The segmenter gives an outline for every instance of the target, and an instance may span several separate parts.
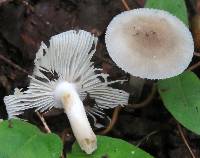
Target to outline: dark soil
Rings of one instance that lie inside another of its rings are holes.
[[[82,29],[95,33],[99,38],[99,42],[96,54],[93,59],[97,67],[102,67],[104,72],[110,74],[110,79],[129,79],[129,75],[116,66],[114,62],[110,58],[106,50],[104,40],[104,36],[107,25],[114,16],[125,10],[121,0],[31,0],[27,1],[19,0],[6,0],[8,1],[0,4],[0,54],[14,63],[26,70],[28,74],[32,74],[33,62],[36,53],[40,45],[41,41],[47,41],[53,35],[72,29]],[[123,139],[131,143],[138,145],[149,153],[158,158],[190,158],[191,156],[181,137],[177,127],[177,123],[163,105],[158,94],[156,94],[150,103],[144,107],[135,109],[133,108],[123,108],[119,114],[117,123],[107,135]],[[15,87],[26,88],[29,82],[26,73],[18,69],[0,58],[0,115],[3,119],[7,118],[3,97],[6,95],[12,94]],[[51,130],[61,136],[65,144],[65,151],[70,151],[70,147],[74,140],[67,118],[62,112],[52,111],[54,112],[47,113],[45,118]],[[184,133],[190,146],[195,154],[196,158],[200,158],[200,137],[183,128]],[[151,91],[152,86],[155,81],[146,81],[142,89],[141,93],[135,91],[133,94],[138,94],[132,97],[140,103],[148,96]],[[33,110],[25,112],[22,117],[44,130],[42,124]],[[129,8],[138,8],[144,6],[144,0],[128,0]],[[126,82],[120,88],[131,91]],[[190,3],[188,4],[190,16],[193,14]],[[112,117],[112,110],[108,110],[107,115]],[[103,123],[108,124],[107,120],[101,120]],[[196,62],[198,58],[194,58],[192,64]],[[195,73],[200,76],[198,68]]]

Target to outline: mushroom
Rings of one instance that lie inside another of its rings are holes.
[[[172,15],[166,11],[155,9],[142,8],[123,12],[113,18],[107,28],[105,39],[107,49],[109,54],[116,64],[124,70],[134,76],[150,79],[163,79],[172,77],[177,75],[183,72],[188,66],[192,59],[194,49],[194,45],[192,36],[189,30],[185,24],[176,17]]]
[[[8,114],[9,119],[14,118],[18,115],[23,113],[27,109],[34,108],[38,111],[43,112],[49,110],[54,107],[57,108],[63,108],[68,118],[74,134],[82,150],[84,150],[87,154],[91,154],[97,147],[97,140],[88,120],[86,113],[91,116],[96,123],[96,116],[103,117],[103,109],[113,108],[119,105],[127,105],[129,94],[122,90],[114,89],[110,87],[111,84],[117,82],[121,82],[121,80],[113,81],[107,81],[108,74],[101,73],[100,69],[94,68],[91,58],[95,52],[98,39],[88,32],[81,30],[77,31],[73,30],[56,35],[51,38],[49,47],[42,42],[34,60],[35,66],[34,71],[32,76],[29,76],[30,80],[30,84],[27,90],[23,92],[21,89],[15,89],[14,95],[5,96],[4,100]],[[95,100],[95,105],[92,107],[85,107],[82,102],[86,97],[88,95]]]

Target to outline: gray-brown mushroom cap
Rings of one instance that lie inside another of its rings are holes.
[[[116,64],[124,70],[134,76],[138,76],[142,78],[155,79],[163,79],[172,77],[177,75],[183,72],[188,66],[192,59],[193,54],[194,50],[194,45],[192,36],[189,30],[185,24],[176,17],[165,11],[154,9],[150,9],[145,8],[141,9],[135,9],[130,11],[126,11],[114,17],[107,29],[105,38],[106,44],[107,49],[109,54]]]

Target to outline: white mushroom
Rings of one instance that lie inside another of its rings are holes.
[[[163,79],[172,77],[177,75],[183,72],[188,66],[191,61],[193,55],[194,47],[192,36],[189,30],[185,24],[177,18],[168,12],[162,10],[154,9],[143,8],[141,9],[136,9],[124,12],[114,17],[107,28],[105,39],[108,52],[111,57],[117,65],[127,72],[129,72],[131,75],[149,79]]]
[[[121,90],[111,88],[109,85],[117,81],[107,82],[107,74],[100,73],[99,69],[95,69],[91,60],[92,57],[96,50],[97,38],[84,30],[77,31],[71,30],[52,37],[50,41],[50,46],[48,47],[42,42],[41,46],[36,55],[34,72],[32,76],[30,76],[30,84],[27,90],[22,93],[20,89],[15,89],[15,94],[7,96],[4,99],[9,118],[13,118],[17,115],[22,114],[25,109],[36,108],[36,111],[42,112],[51,109],[52,107],[59,108],[63,108],[68,117],[70,123],[74,134],[82,150],[89,154],[93,152],[97,147],[97,142],[96,137],[89,123],[85,110],[86,109],[88,114],[96,121],[95,115],[102,116],[103,114],[102,110],[105,108],[113,108],[119,105],[124,106],[128,101],[129,94]],[[82,101],[86,96],[88,93],[91,98],[95,99],[95,106],[87,109],[83,105]],[[99,80],[103,77],[104,81]]]

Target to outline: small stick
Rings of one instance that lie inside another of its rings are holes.
[[[104,135],[111,131],[117,121],[119,113],[122,107],[121,106],[117,106],[119,107],[116,107],[113,113],[112,118],[110,124],[106,127],[107,128],[99,132],[99,134]]]
[[[42,122],[47,133],[51,133],[51,131],[48,126],[43,116],[37,111],[36,113],[38,117],[39,117]]]
[[[188,70],[192,71],[193,70],[199,67],[200,65],[200,61],[196,63],[187,69]]]
[[[194,10],[195,14],[197,13],[197,9],[196,4],[195,5],[193,0],[189,0],[190,5],[193,12]]]
[[[18,65],[14,63],[9,59],[8,59],[2,55],[0,53],[0,59],[2,60],[16,69],[26,74],[28,74],[28,70],[27,72],[26,70],[22,68]]]
[[[139,147],[143,142],[144,141],[149,139],[149,137],[150,137],[158,132],[159,131],[153,131],[147,135],[138,142],[136,146]]]
[[[124,6],[124,7],[127,11],[131,9],[130,8],[127,2],[125,1],[127,0],[122,0],[122,2]]]
[[[8,126],[9,128],[13,128],[13,125],[11,120],[8,120]]]
[[[155,83],[152,88],[152,90],[150,94],[145,100],[140,103],[134,104],[129,104],[125,107],[131,108],[135,108],[136,109],[144,107],[149,104],[152,100],[157,90],[156,87]]]
[[[177,125],[177,126],[182,139],[184,143],[188,149],[192,157],[192,158],[196,158],[190,146],[189,147],[189,143],[188,143],[186,138],[183,132],[182,128],[178,122]]]

